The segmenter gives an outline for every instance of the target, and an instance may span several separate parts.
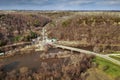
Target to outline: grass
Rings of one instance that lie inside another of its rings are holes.
[[[120,61],[120,56],[110,56],[110,57],[115,59],[119,61]]]
[[[106,52],[100,52],[100,54],[120,54],[120,51],[108,51]]]
[[[97,57],[94,59],[92,60],[98,64],[98,69],[102,70],[109,75],[114,78],[119,77],[120,77],[120,66],[113,63],[109,61],[99,57]]]
[[[71,20],[67,20],[63,22],[62,21],[62,26],[65,27],[69,26],[71,22]]]
[[[112,52],[112,54],[120,54],[120,51],[114,51],[116,52]]]

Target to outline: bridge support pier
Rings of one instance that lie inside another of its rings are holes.
[[[72,55],[73,53],[72,49],[71,51],[70,51]]]

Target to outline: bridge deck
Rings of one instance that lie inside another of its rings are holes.
[[[60,48],[69,50],[83,53],[88,54],[90,54],[103,58],[112,62],[115,64],[120,65],[120,61],[114,59],[106,55],[104,55],[90,51],[85,50],[71,47],[69,47],[61,45],[54,44],[54,46]]]
[[[4,46],[0,47],[0,49],[9,47],[14,46],[16,46],[26,44],[30,44],[32,42],[19,42],[17,43],[16,43]]]

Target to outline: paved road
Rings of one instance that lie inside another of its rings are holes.
[[[120,54],[105,54],[108,56],[119,56]]]
[[[60,48],[69,50],[73,51],[80,52],[87,54],[90,54],[103,58],[112,62],[115,64],[120,65],[120,61],[114,59],[106,55],[104,55],[90,51],[85,50],[71,47],[64,46],[60,45],[54,44],[54,46]]]
[[[26,44],[30,44],[32,42],[18,42],[20,43],[16,43],[4,46],[0,47],[0,49],[9,47],[14,46],[16,46]]]

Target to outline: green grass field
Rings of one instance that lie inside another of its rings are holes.
[[[99,57],[95,57],[97,58],[93,59],[93,62],[96,62],[98,65],[98,69],[102,70],[106,73],[114,78],[119,77],[120,77],[120,66],[117,65],[109,61]]]
[[[120,56],[110,56],[110,57],[119,61],[120,61]]]

